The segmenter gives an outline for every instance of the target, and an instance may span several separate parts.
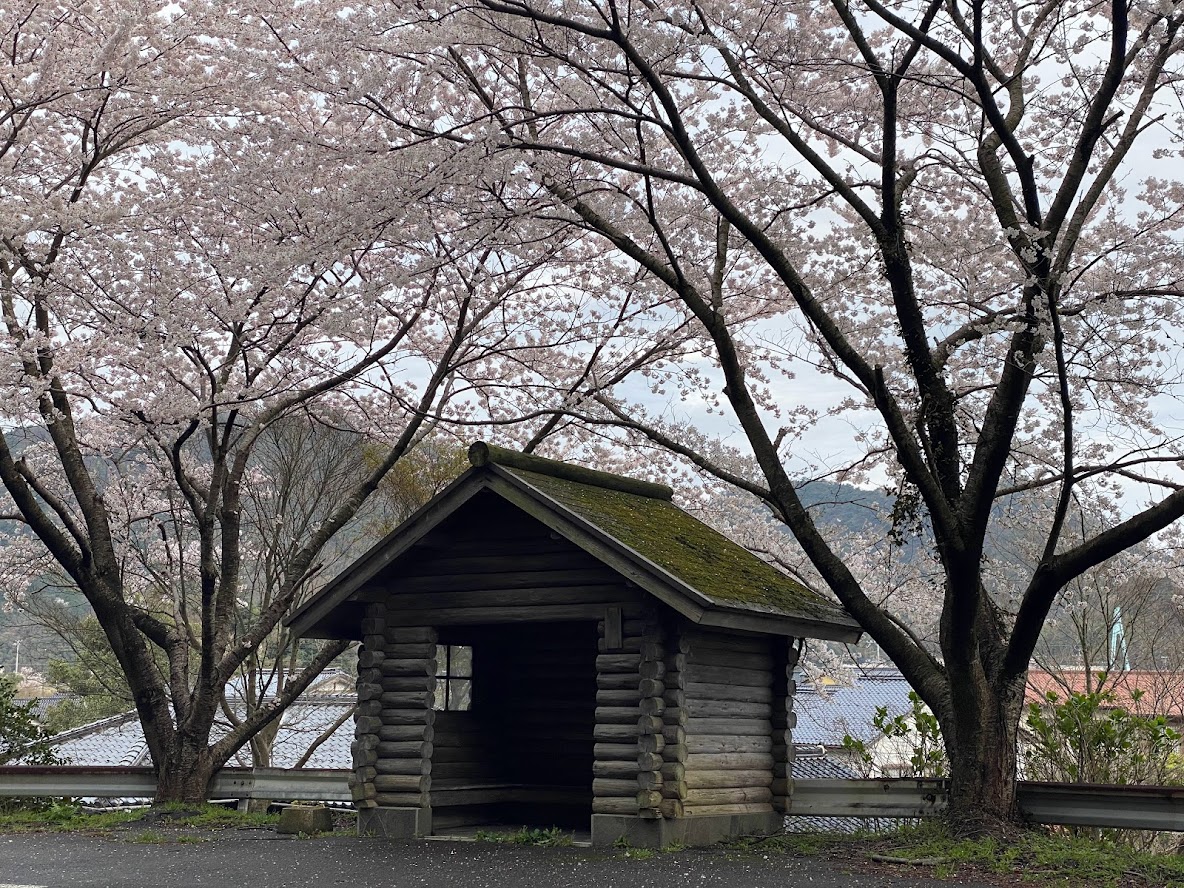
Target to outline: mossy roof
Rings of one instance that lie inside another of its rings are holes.
[[[509,500],[534,517],[561,530],[571,540],[696,622],[742,631],[771,632],[853,641],[859,637],[858,624],[838,605],[809,590],[747,550],[674,505],[668,487],[478,443],[469,450],[473,467],[325,586],[286,620],[297,636],[353,637],[362,612],[352,598],[374,577],[392,569],[395,563],[446,518],[469,507],[474,496],[486,489]]]
[[[826,622],[853,623],[840,606],[809,590],[741,546],[668,501],[569,480],[518,468],[502,467],[506,471],[716,604],[771,612]]]

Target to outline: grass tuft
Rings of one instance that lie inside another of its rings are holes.
[[[256,828],[272,828],[278,821],[278,815],[247,813],[212,805],[164,805],[152,808],[98,813],[85,813],[78,805],[58,803],[39,810],[25,810],[0,815],[0,832],[78,832],[101,833],[139,823],[150,824],[156,827],[184,827],[210,829]]]
[[[523,826],[517,832],[507,833],[495,831],[477,830],[475,837],[477,841],[546,847],[569,846],[573,844],[572,834],[554,826],[547,828],[530,828]]]
[[[782,853],[797,857],[829,857],[833,859],[863,859],[873,865],[907,868],[912,875],[923,869],[925,876],[937,879],[968,878],[990,874],[1016,877],[1051,888],[1123,888],[1135,885],[1153,885],[1165,888],[1184,888],[1184,856],[1156,854],[1134,850],[1105,839],[1085,838],[1059,831],[1032,828],[1009,834],[1004,841],[991,835],[971,838],[954,836],[941,821],[930,821],[885,834],[850,835],[796,833],[736,840],[728,845],[729,849],[741,853]]]

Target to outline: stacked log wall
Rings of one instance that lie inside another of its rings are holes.
[[[643,673],[659,679],[664,669],[657,646],[658,633],[656,620],[639,608],[622,608],[617,614],[619,627],[603,619],[598,625],[598,654],[596,658],[596,699],[593,754],[592,807],[593,814],[638,815],[642,767],[646,774],[660,773],[660,756],[641,752],[642,687]]]
[[[349,779],[352,799],[359,810],[377,807],[374,779],[377,775],[379,732],[381,727],[381,668],[385,653],[385,610],[381,604],[372,604],[367,607],[361,626],[363,637],[359,650],[356,689],[358,702],[355,714],[355,738],[351,744],[352,770]]]
[[[793,710],[793,698],[796,691],[796,683],[793,676],[798,662],[799,653],[793,638],[779,638],[774,640],[773,707],[772,715],[773,761],[772,803],[775,811],[789,813],[792,793],[792,767],[794,752],[791,733],[796,726],[796,715]]]
[[[668,656],[665,693],[662,813],[668,817],[720,814],[768,813],[772,811],[774,770],[773,703],[774,649],[771,637],[715,632],[684,624]]]
[[[380,807],[429,807],[436,713],[433,709],[437,634],[433,627],[392,626],[392,615],[388,613],[382,637],[384,643],[383,656],[377,668],[380,676],[377,692],[379,715],[373,783],[375,788],[374,801]]]

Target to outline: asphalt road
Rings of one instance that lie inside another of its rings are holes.
[[[618,850],[524,847],[479,842],[439,841],[394,842],[346,837],[305,839],[280,837],[269,831],[232,830],[214,833],[147,836],[130,832],[98,837],[69,834],[0,834],[0,888],[35,886],[42,888],[184,888],[189,885],[222,888],[330,888],[341,884],[357,888],[723,888],[907,888],[948,885],[927,879],[841,872],[841,863],[758,854],[728,855],[719,852],[690,850],[637,859]]]

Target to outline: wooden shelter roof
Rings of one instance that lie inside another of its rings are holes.
[[[286,621],[298,636],[330,637],[347,635],[350,624],[360,620],[360,607],[350,604],[363,588],[385,577],[398,577],[396,562],[441,522],[464,508],[483,490],[500,496],[694,622],[722,628],[849,641],[859,638],[859,626],[840,606],[811,591],[673,504],[671,488],[478,443],[469,449],[472,468],[331,581]]]

